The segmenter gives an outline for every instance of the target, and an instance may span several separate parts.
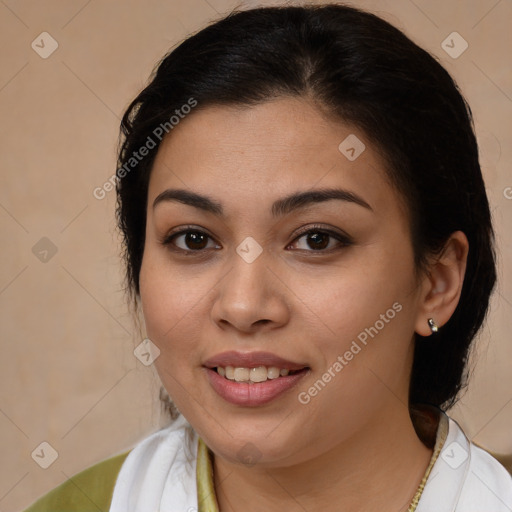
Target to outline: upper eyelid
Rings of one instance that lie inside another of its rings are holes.
[[[311,231],[321,231],[331,235],[336,235],[341,237],[350,238],[350,236],[342,231],[337,232],[335,228],[331,228],[326,226],[316,225],[312,225],[301,228],[298,233],[295,233],[295,237],[301,236],[310,232]],[[216,238],[208,232],[207,228],[192,226],[184,226],[179,228],[174,231],[168,233],[163,237],[166,239],[189,232],[199,232],[205,234],[214,240]]]

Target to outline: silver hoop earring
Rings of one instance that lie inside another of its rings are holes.
[[[431,318],[429,318],[428,321],[429,326],[433,334],[438,332],[439,328],[435,321]]]

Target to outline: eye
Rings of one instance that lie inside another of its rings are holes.
[[[352,240],[347,236],[319,226],[314,226],[301,233],[299,237],[295,238],[295,243],[304,238],[303,247],[299,247],[299,250],[305,250],[309,252],[330,252],[331,250],[347,246],[352,244]],[[307,247],[311,247],[312,251],[307,249]],[[336,240],[338,243],[336,244],[332,239]]]
[[[212,248],[212,246],[208,246],[208,240],[214,241],[208,234],[203,231],[196,229],[189,228],[166,236],[162,243],[164,246],[176,246],[180,251],[187,252],[200,252],[205,249]],[[176,249],[171,247],[172,251]],[[213,248],[218,247],[214,245]]]

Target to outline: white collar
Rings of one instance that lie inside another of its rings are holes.
[[[441,451],[432,469],[415,512],[512,512],[512,477],[499,462],[488,453],[470,442],[457,422],[443,414],[448,420],[448,434]]]
[[[152,434],[141,442],[129,453],[120,470],[115,486],[109,512],[186,512],[197,511],[197,489],[196,482],[197,446],[198,436],[182,415],[168,427]]]
[[[198,436],[184,417],[180,417],[168,427],[152,434],[137,445],[129,454],[122,466],[117,479],[109,512],[197,512],[197,488],[196,477]],[[448,433],[442,449],[429,475],[415,512],[512,512],[512,477],[499,462],[486,452],[469,441],[460,426],[452,419],[442,413],[448,423]]]

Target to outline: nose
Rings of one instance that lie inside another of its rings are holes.
[[[255,261],[249,263],[235,253],[233,259],[233,266],[215,288],[218,292],[213,303],[211,315],[214,321],[221,329],[226,330],[230,328],[246,333],[254,333],[259,329],[270,330],[284,325],[289,321],[290,313],[289,301],[287,299],[288,288],[283,283],[263,252]]]

